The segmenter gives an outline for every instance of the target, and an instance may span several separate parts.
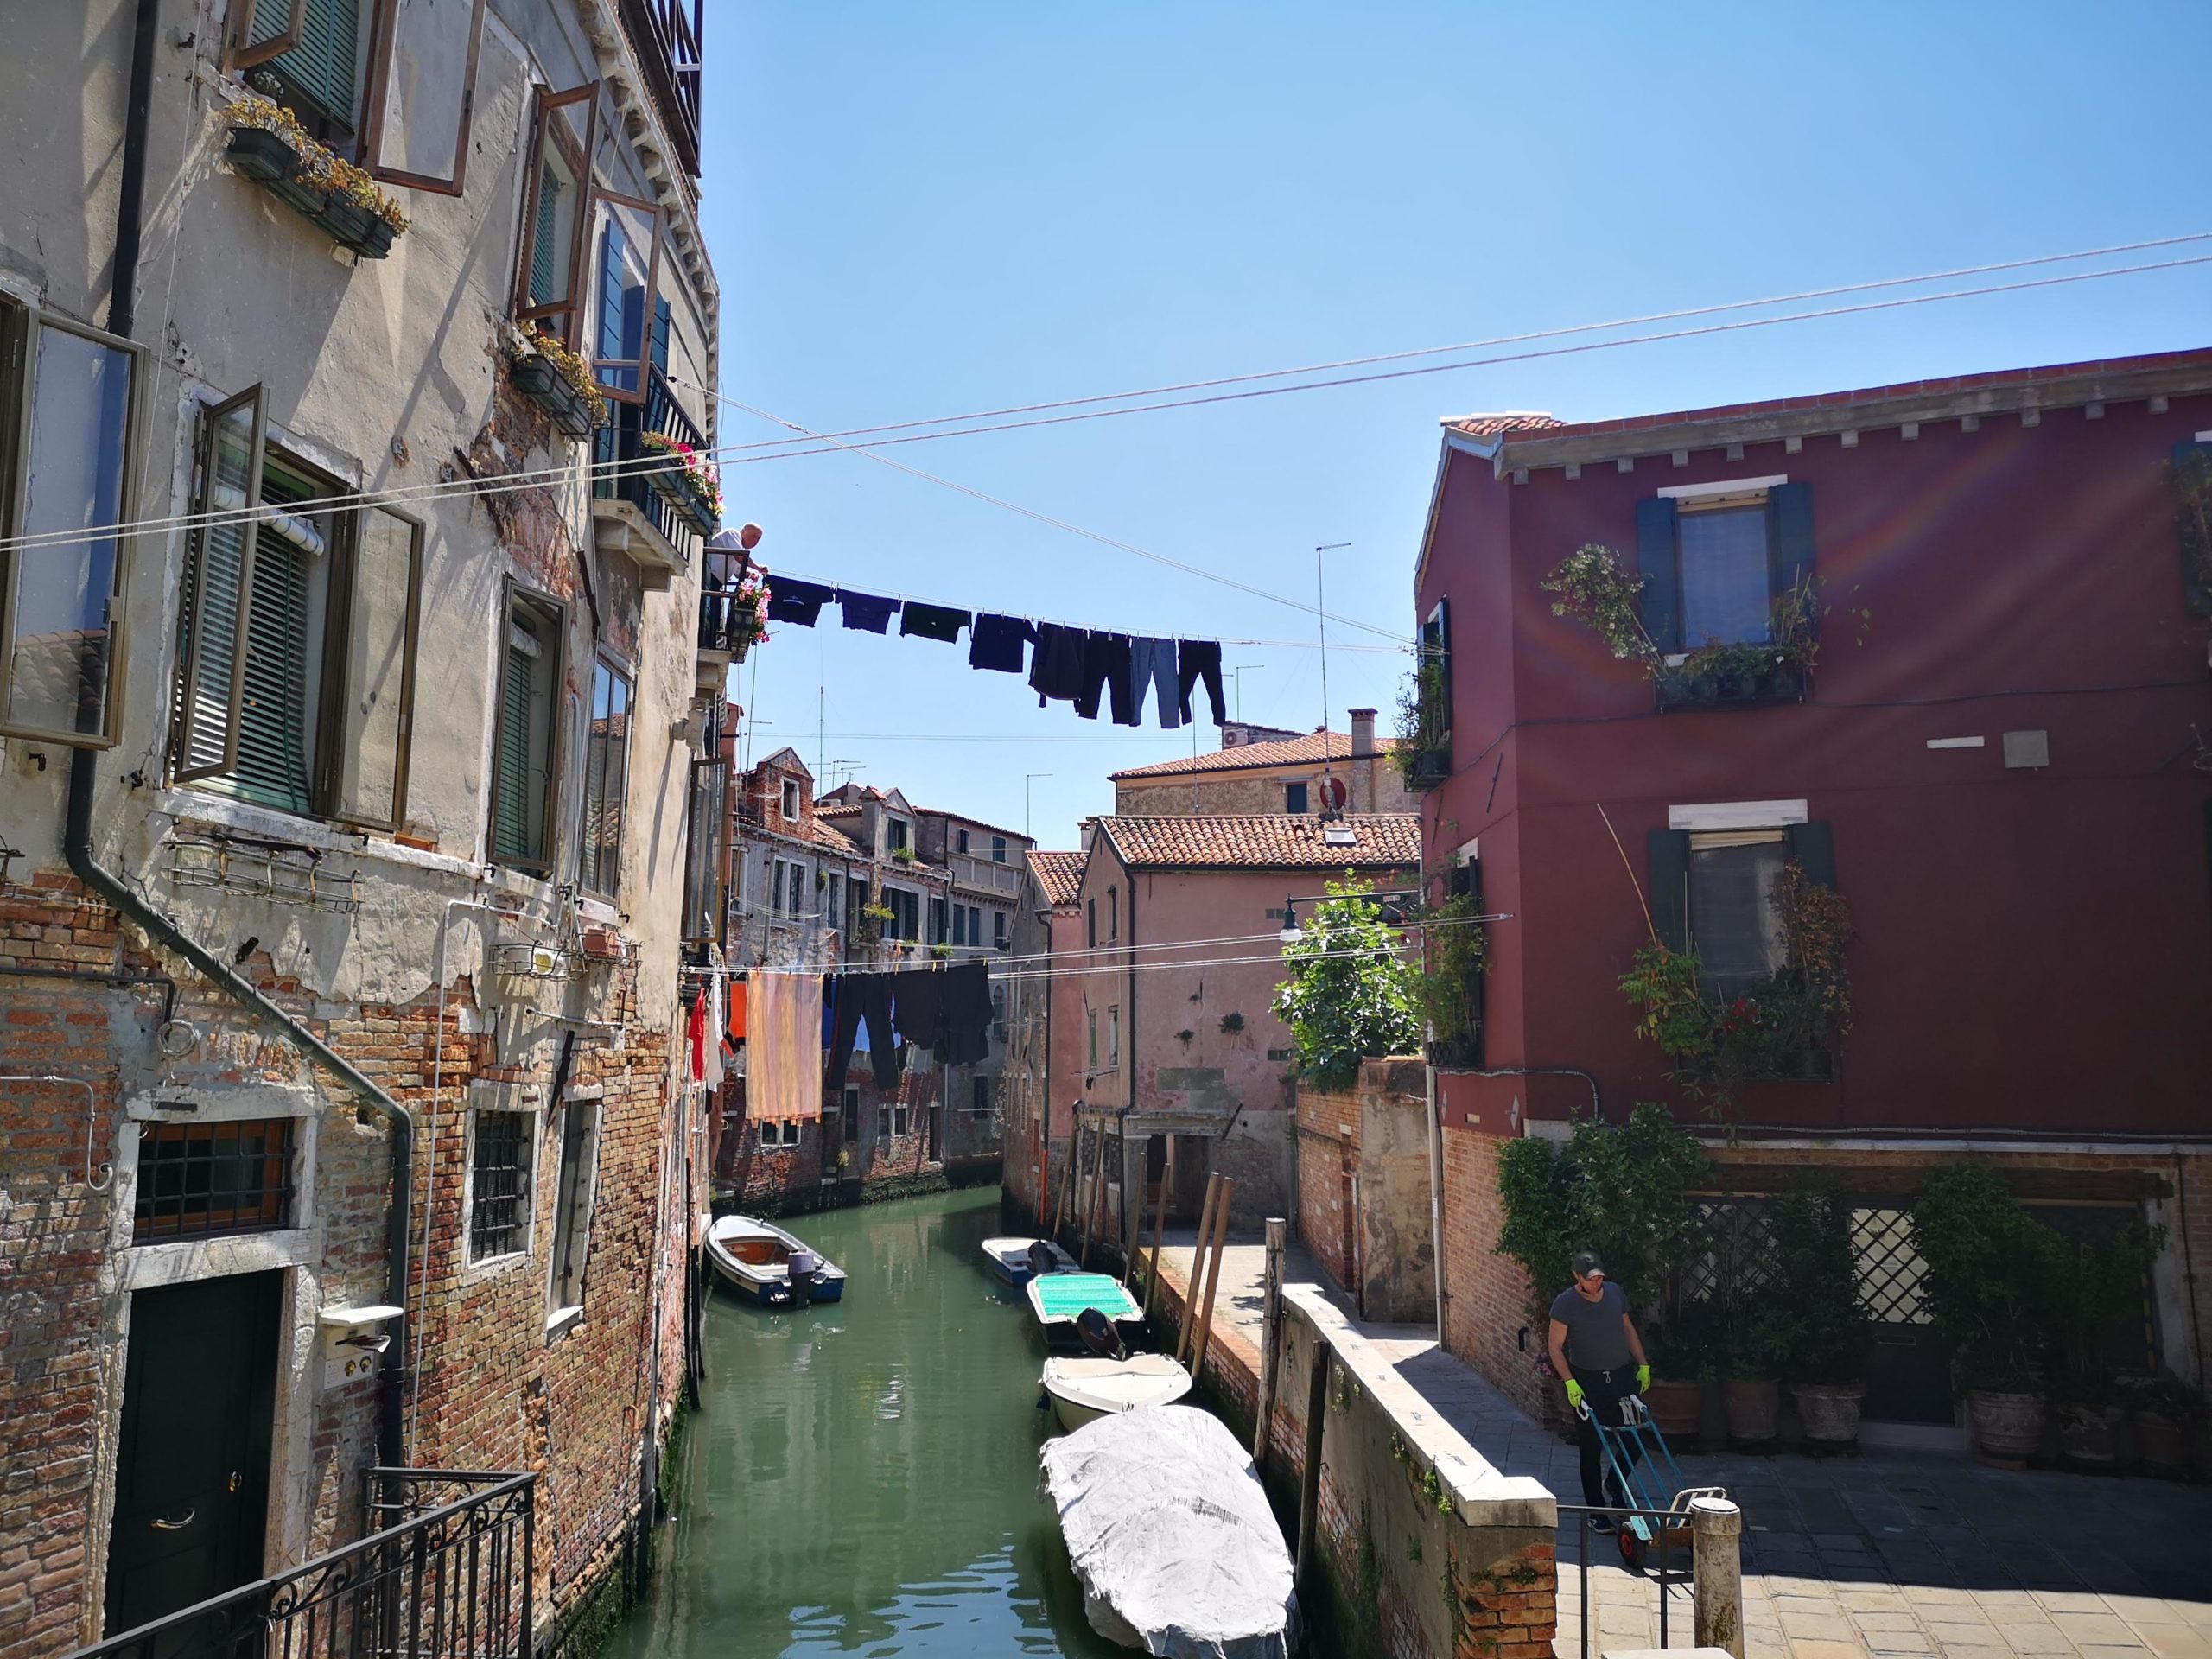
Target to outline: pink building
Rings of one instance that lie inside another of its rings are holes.
[[[997,980],[1005,987],[1010,1037],[1001,1088],[1004,1179],[1008,1200],[1018,1214],[1038,1217],[1041,1226],[1072,1128],[1076,1101],[1082,1096],[1085,1056],[1081,976],[1052,973],[1058,963],[1073,963],[1084,950],[1080,899],[1086,856],[1082,851],[1028,851],[1013,934],[1013,957]]]

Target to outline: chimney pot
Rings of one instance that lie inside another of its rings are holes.
[[[1371,755],[1375,753],[1375,726],[1377,711],[1372,708],[1357,708],[1351,710],[1351,753],[1355,757]]]

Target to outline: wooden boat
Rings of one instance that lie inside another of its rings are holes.
[[[741,1216],[728,1216],[715,1220],[709,1230],[704,1249],[718,1279],[741,1296],[763,1306],[784,1306],[841,1300],[847,1275],[789,1232],[766,1221]]]
[[[1173,1404],[1188,1395],[1193,1383],[1187,1368],[1166,1355],[1140,1353],[1122,1357],[1056,1356],[1046,1360],[1040,1382],[1061,1428],[1072,1432],[1100,1417],[1141,1408]]]
[[[984,1239],[982,1248],[995,1273],[1008,1284],[1020,1288],[1037,1274],[1035,1258],[1039,1250],[1048,1252],[1052,1264],[1047,1272],[1072,1272],[1077,1269],[1077,1261],[1054,1242],[1030,1237],[1002,1236]]]
[[[1025,1287],[1033,1313],[1049,1347],[1074,1348],[1082,1345],[1077,1322],[1085,1309],[1095,1309],[1112,1324],[1125,1342],[1141,1343],[1145,1335],[1141,1309],[1122,1284],[1109,1275],[1078,1272],[1057,1273],[1031,1277]]]
[[[1205,1655],[1217,1659],[1287,1659],[1300,1635],[1292,1559],[1247,1452],[1220,1421],[1195,1408],[1171,1404],[1113,1414],[1045,1443],[1040,1456],[1040,1491],[1055,1509],[1091,1627],[1112,1641],[1153,1654]]]

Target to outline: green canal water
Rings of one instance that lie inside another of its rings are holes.
[[[850,1274],[842,1304],[796,1313],[765,1313],[715,1291],[704,1314],[709,1375],[673,1487],[677,1511],[664,1529],[648,1592],[607,1649],[617,1658],[759,1659],[772,1656],[1122,1655],[1089,1630],[1050,1509],[1037,1497],[1037,1463],[1049,1415],[1035,1408],[1043,1351],[1025,1302],[988,1273],[978,1246],[1001,1228],[995,1186],[806,1217],[793,1230]]]

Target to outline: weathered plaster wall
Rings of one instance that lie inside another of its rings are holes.
[[[1417,1059],[1365,1061],[1352,1089],[1340,1094],[1298,1088],[1296,1108],[1299,1235],[1338,1286],[1355,1296],[1363,1318],[1379,1321],[1426,1323],[1434,1317],[1433,1243],[1424,1064]]]

